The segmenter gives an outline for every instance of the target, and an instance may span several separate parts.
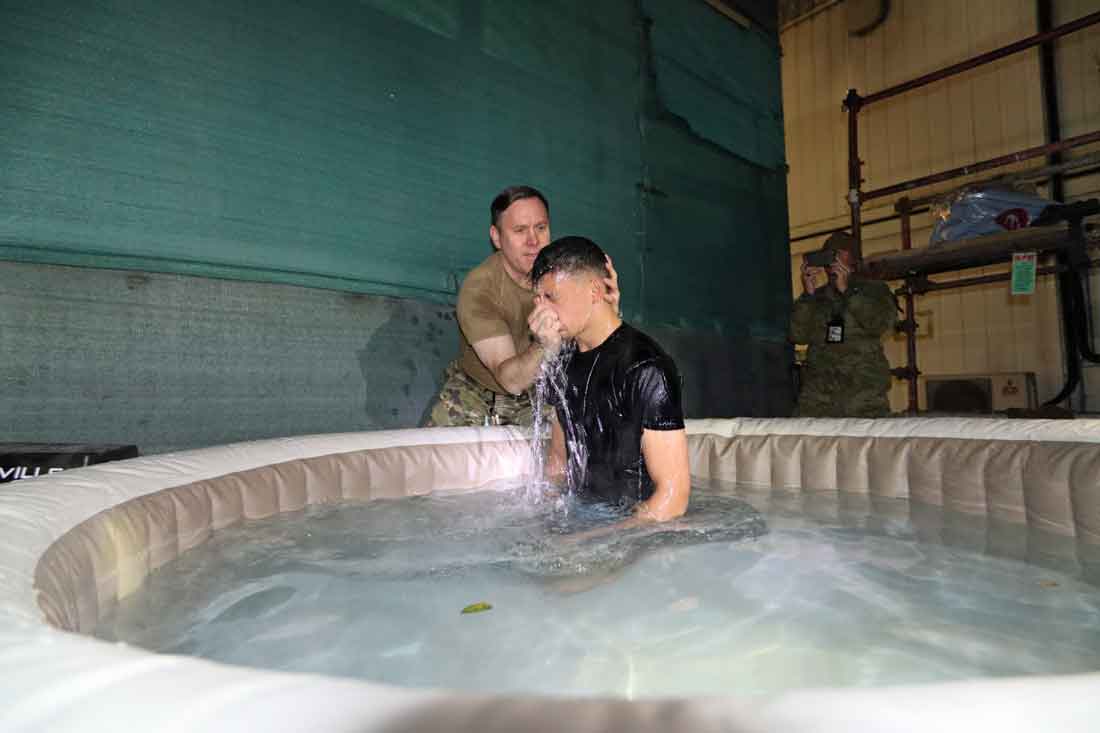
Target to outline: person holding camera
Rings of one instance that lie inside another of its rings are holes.
[[[807,253],[800,268],[804,293],[794,302],[791,319],[790,338],[795,343],[808,345],[799,394],[797,415],[807,417],[882,417],[890,414],[888,394],[891,383],[890,369],[880,338],[897,322],[897,301],[886,283],[861,277],[858,273],[857,242],[849,233],[838,232],[829,237],[820,250]]]

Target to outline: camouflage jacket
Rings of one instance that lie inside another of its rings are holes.
[[[825,345],[826,326],[836,316],[843,315],[844,325],[844,344],[838,345],[857,348],[871,344],[879,344],[882,335],[894,326],[898,317],[896,298],[885,282],[852,276],[847,291],[842,294],[830,284],[817,289],[813,295],[802,294],[794,303],[791,316],[790,337],[792,342],[814,346]]]

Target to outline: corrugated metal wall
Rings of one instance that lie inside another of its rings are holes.
[[[866,95],[1038,32],[1035,0],[893,0],[887,22],[860,38],[847,34],[847,2],[836,4],[782,30],[784,107],[790,175],[788,181],[792,237],[847,224],[847,118],[840,105],[849,87]],[[860,137],[866,190],[1045,143],[1038,49],[1033,49],[864,109],[860,117]],[[1041,399],[1052,397],[1063,382],[1057,296],[1054,280],[1043,277],[1035,295],[1010,297],[1006,283],[919,296],[919,368],[927,375],[1035,371]],[[1063,103],[1063,135],[1095,129],[1099,120],[1096,97],[1100,73],[1089,59],[1098,46],[1095,30],[1058,42],[1057,51]],[[891,222],[865,228],[865,252],[872,253],[900,248],[899,225]],[[1097,0],[1060,0],[1055,23],[1064,22],[1100,8]],[[792,244],[792,289],[799,294],[797,269],[802,252],[820,246],[821,237]],[[895,199],[881,199],[864,209],[864,220],[891,214]],[[887,338],[887,354],[894,366],[904,365],[904,339]],[[915,220],[914,245],[927,241],[931,222],[927,216]],[[904,382],[896,382],[890,398],[894,409],[903,409],[906,402]],[[961,277],[998,270],[984,268],[943,277]],[[1090,184],[1082,182],[1069,191],[1080,196]]]
[[[153,3],[0,0],[0,265],[0,341],[21,347],[0,353],[0,410],[15,419],[0,427],[0,440],[137,442],[146,451],[297,432],[411,425],[423,410],[453,349],[454,323],[437,334],[461,277],[489,252],[487,203],[502,186],[528,181],[549,194],[555,234],[586,233],[616,258],[627,317],[662,334],[685,365],[685,400],[692,415],[783,414],[790,406],[784,334],[788,306],[785,189],[778,43],[774,34],[732,23],[701,0],[343,0],[325,3],[175,0]],[[744,262],[754,262],[753,278],[744,279]],[[122,270],[146,273],[131,282]]]

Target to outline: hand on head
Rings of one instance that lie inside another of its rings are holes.
[[[607,269],[609,276],[602,281],[606,287],[605,299],[612,307],[615,311],[618,317],[622,316],[620,304],[621,293],[618,287],[618,277],[610,256],[605,256]]]

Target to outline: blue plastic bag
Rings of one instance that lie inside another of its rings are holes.
[[[950,241],[954,241],[1031,226],[1044,210],[1054,202],[1035,195],[1007,188],[983,187],[979,188],[963,188],[950,194],[932,206],[931,211],[936,221],[930,239],[931,246]]]

